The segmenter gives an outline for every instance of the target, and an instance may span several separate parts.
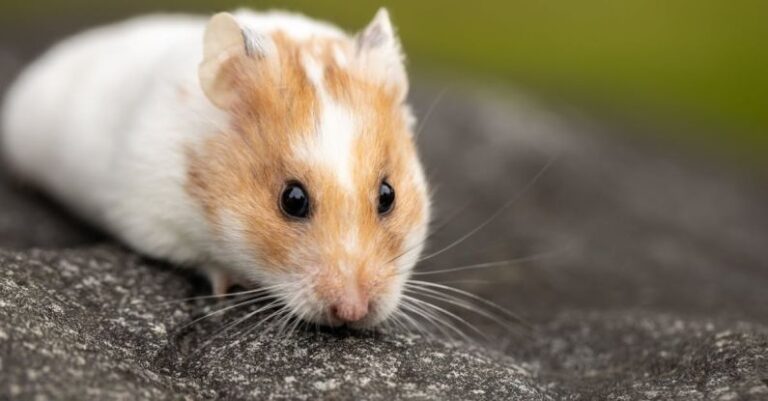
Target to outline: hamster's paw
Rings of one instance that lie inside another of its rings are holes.
[[[212,271],[208,271],[208,277],[213,291],[213,295],[218,296],[222,296],[226,295],[229,289],[235,284],[232,280],[227,273],[219,270],[214,270]]]

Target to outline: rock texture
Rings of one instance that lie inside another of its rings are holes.
[[[449,220],[431,241],[435,251],[477,226],[509,199],[514,203],[476,235],[419,266],[420,272],[520,257],[516,264],[417,277],[465,289],[519,313],[533,327],[508,329],[474,312],[455,307],[449,309],[476,328],[461,326],[472,342],[434,330],[434,336],[416,332],[361,333],[305,327],[289,333],[272,328],[245,333],[239,327],[217,336],[221,329],[259,306],[237,309],[190,324],[196,319],[223,306],[213,301],[168,302],[207,293],[206,282],[191,274],[142,257],[77,222],[45,198],[11,183],[7,177],[0,178],[0,399],[38,400],[317,399],[338,400],[768,400],[768,209],[765,182],[629,139],[618,128],[543,109],[522,99],[500,99],[487,93],[428,86],[417,88],[413,96],[418,114],[430,116],[421,124],[418,140],[436,192],[437,224]],[[6,71],[21,63],[1,62]],[[2,86],[12,74],[0,77]]]

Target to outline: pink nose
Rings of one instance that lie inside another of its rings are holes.
[[[345,323],[349,323],[358,321],[364,318],[368,314],[369,308],[369,303],[367,299],[362,299],[358,300],[342,300],[331,305],[330,310],[331,315],[336,319]]]

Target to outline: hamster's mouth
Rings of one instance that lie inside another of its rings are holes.
[[[367,314],[359,320],[349,321],[337,318],[327,311],[308,314],[304,311],[298,310],[292,310],[292,314],[295,318],[300,319],[308,323],[333,328],[339,328],[344,327],[356,330],[368,330],[377,327],[387,319],[388,314],[382,312],[377,304],[372,303]]]
[[[368,316],[363,319],[351,322],[343,321],[338,319],[330,318],[326,319],[322,324],[326,326],[335,328],[346,327],[355,330],[366,330],[374,328],[380,324],[385,319],[381,319],[374,316]]]

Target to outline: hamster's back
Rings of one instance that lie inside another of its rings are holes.
[[[204,19],[184,16],[147,16],[84,32],[57,44],[26,69],[8,91],[2,111],[2,136],[0,144],[5,161],[13,172],[25,180],[42,187],[89,219],[99,221],[99,191],[108,192],[115,178],[109,175],[114,171],[115,158],[139,108],[152,84],[164,74],[157,66],[172,48],[197,46],[203,29]]]

